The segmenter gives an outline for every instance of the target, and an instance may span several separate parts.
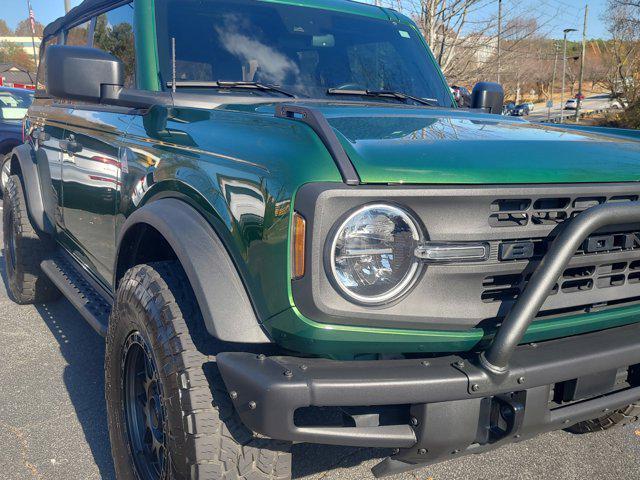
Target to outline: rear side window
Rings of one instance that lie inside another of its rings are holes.
[[[86,22],[70,29],[66,33],[65,45],[78,46],[87,46],[88,42],[90,26],[90,22]]]
[[[58,44],[58,36],[52,37],[43,42],[41,46],[40,57],[40,61],[38,66],[37,75],[37,90],[42,91],[46,90],[46,51],[49,46]]]
[[[133,4],[127,4],[100,15],[96,19],[93,41],[93,47],[107,51],[121,60],[125,67],[125,87],[135,87],[135,73],[136,61],[135,57],[134,16]]]

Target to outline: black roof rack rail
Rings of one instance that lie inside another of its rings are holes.
[[[74,25],[95,15],[115,7],[123,5],[132,2],[132,0],[85,0],[80,4],[73,8],[65,15],[56,19],[44,28],[43,35],[44,39],[58,34],[63,29]]]

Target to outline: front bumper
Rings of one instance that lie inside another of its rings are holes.
[[[602,415],[607,411],[627,405],[640,399],[640,382],[637,382],[640,364],[640,324],[636,324],[605,331],[536,344],[518,346],[511,359],[509,373],[494,377],[472,359],[457,356],[423,359],[376,361],[340,361],[286,357],[266,357],[245,353],[222,353],[217,356],[218,366],[238,412],[246,426],[254,431],[272,438],[292,441],[367,447],[398,448],[399,452],[378,465],[373,471],[379,476],[395,473],[456,456],[481,452]],[[355,426],[297,425],[294,420],[295,412],[306,407],[359,407],[364,415],[355,415]],[[372,420],[371,412],[375,406],[393,406],[406,414],[404,421],[393,424]],[[561,390],[574,392],[563,403],[551,401]]]

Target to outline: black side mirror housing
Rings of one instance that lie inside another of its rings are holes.
[[[52,96],[65,99],[99,103],[104,97],[104,89],[110,89],[124,86],[124,66],[120,60],[108,53],[98,49],[86,47],[54,45],[47,48],[46,53],[46,77],[47,93]]]
[[[471,108],[477,109],[481,109],[488,113],[495,114],[501,114],[504,100],[504,92],[503,88],[500,84],[493,82],[479,82],[474,86],[471,101]]]
[[[99,103],[134,108],[146,109],[154,105],[170,105],[174,102],[169,92],[156,92],[124,88],[125,69],[123,63],[116,57],[100,49],[85,47],[56,45],[47,47],[46,52],[46,61],[47,94],[53,97],[90,103]]]

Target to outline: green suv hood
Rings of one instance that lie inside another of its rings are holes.
[[[333,104],[327,105],[309,104],[322,111],[337,134],[364,183],[449,184],[560,183],[589,182],[623,182],[640,180],[640,136],[636,139],[604,133],[594,133],[536,124],[523,120],[451,109],[413,108],[401,106],[374,106],[347,104]]]

